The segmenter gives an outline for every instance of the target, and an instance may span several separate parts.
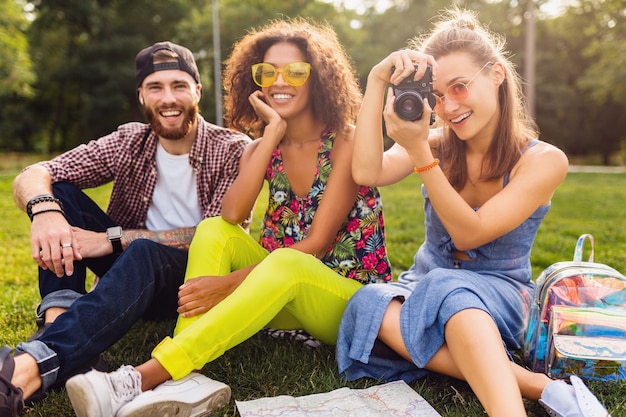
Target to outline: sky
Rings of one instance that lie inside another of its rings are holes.
[[[376,8],[378,12],[382,12],[394,4],[393,0],[373,0],[369,1],[355,0],[323,0],[329,3],[333,3],[337,5],[342,4],[348,9],[356,10],[359,13],[365,12],[366,8],[365,4],[376,3]]]
[[[372,2],[376,4],[376,8],[378,12],[382,12],[393,5],[394,1],[392,0],[372,0],[368,1],[358,0],[325,0],[325,1],[337,4],[343,4],[346,8],[355,10],[358,12],[365,12],[365,4],[371,4]],[[541,6],[540,11],[549,16],[556,16],[562,12],[567,6],[572,4],[576,0],[549,0]]]

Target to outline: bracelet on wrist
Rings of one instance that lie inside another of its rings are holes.
[[[420,173],[425,172],[439,165],[440,161],[438,158],[435,158],[433,162],[427,165],[420,167],[415,167],[414,170],[415,173]]]
[[[63,212],[63,205],[61,201],[50,194],[42,194],[34,197],[29,200],[26,206],[26,213],[32,222],[33,214],[32,209],[35,205],[46,202],[51,202],[55,203],[59,205],[59,209]]]
[[[61,213],[65,218],[65,214],[63,210],[58,208],[52,208],[48,209],[45,209],[31,214],[30,217],[30,219],[32,222],[35,216],[43,213],[52,212],[56,212]]]

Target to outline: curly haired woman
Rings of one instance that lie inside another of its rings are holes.
[[[77,416],[117,416],[168,415],[203,415],[228,401],[231,391],[226,385],[194,372],[265,327],[276,329],[302,329],[320,341],[335,344],[340,320],[349,298],[365,283],[391,281],[390,266],[386,255],[381,200],[376,188],[358,186],[352,178],[351,171],[354,126],[361,95],[352,67],[332,28],[299,19],[287,21],[280,20],[247,34],[235,45],[226,65],[225,77],[227,121],[230,126],[259,138],[249,145],[242,156],[239,175],[224,198],[221,217],[206,220],[199,225],[191,245],[185,284],[179,290],[179,318],[173,338],[166,338],[154,349],[151,359],[136,368],[125,366],[110,374],[94,371],[72,378],[66,385]],[[239,226],[253,207],[265,180],[269,186],[269,200],[261,228],[260,245]]]

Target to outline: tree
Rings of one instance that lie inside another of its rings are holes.
[[[22,104],[34,96],[33,85],[35,78],[29,53],[27,39],[25,35],[29,23],[24,14],[21,5],[14,0],[0,0],[0,147],[11,150],[20,150],[19,142],[16,138],[24,136],[29,137],[31,121],[22,111]]]
[[[611,155],[622,147],[626,146],[626,102],[626,77],[626,17],[624,0],[582,1],[582,8],[595,10],[596,25],[588,24],[585,31],[591,41],[583,48],[582,54],[590,60],[590,64],[578,81],[578,85],[585,93],[586,101],[593,110],[593,121],[592,134],[597,134],[596,146],[601,155],[603,164],[609,164]]]
[[[119,0],[44,0],[34,3],[36,17],[29,32],[29,38],[34,51],[33,56],[38,75],[38,100],[31,110],[41,122],[40,127],[45,151],[58,152],[109,132],[130,119],[141,120],[143,116],[137,102],[134,74],[134,57],[139,50],[157,41],[168,40],[176,41],[180,21],[188,17],[191,8],[188,0],[138,0],[130,2]]]
[[[28,22],[19,3],[14,0],[0,0],[0,97],[15,95],[22,97],[32,96],[33,92],[31,86],[35,79],[29,54],[27,40],[24,34],[28,26]]]
[[[539,27],[538,41],[542,46],[538,54],[537,99],[537,120],[544,134],[572,156],[600,152],[603,164],[609,164],[611,155],[617,151],[626,130],[626,89],[622,80],[626,77],[624,65],[626,58],[620,55],[626,52],[624,27],[626,17],[623,13],[623,0],[583,0],[578,7],[570,7],[562,16],[542,21]]]
[[[396,0],[383,12],[376,10],[376,0],[365,0],[359,3],[359,14],[346,8],[342,0],[219,0],[221,56],[213,52],[213,21],[212,0],[31,0],[34,19],[31,24],[17,3],[29,0],[0,0],[0,147],[7,149],[40,150],[57,152],[109,132],[128,120],[143,120],[143,114],[137,103],[133,62],[138,50],[157,41],[168,39],[185,45],[195,52],[203,84],[202,114],[209,120],[215,120],[215,85],[214,62],[226,59],[235,41],[250,29],[285,16],[301,16],[331,23],[354,62],[357,74],[363,87],[371,67],[392,51],[407,46],[408,40],[432,28],[431,19],[445,8],[455,5],[478,12],[480,20],[505,37],[510,57],[520,72],[533,58],[526,56],[524,14],[528,0],[426,0],[422,1]],[[558,17],[536,14],[536,119],[542,132],[542,138],[558,145],[571,155],[600,152],[607,163],[626,133],[626,44],[624,0],[581,0]],[[29,73],[28,50],[33,64]],[[536,0],[537,9],[547,0]]]

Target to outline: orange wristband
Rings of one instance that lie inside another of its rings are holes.
[[[417,173],[421,173],[429,170],[439,165],[440,161],[438,158],[435,158],[433,162],[427,165],[422,167],[418,167],[414,168],[414,172]]]

